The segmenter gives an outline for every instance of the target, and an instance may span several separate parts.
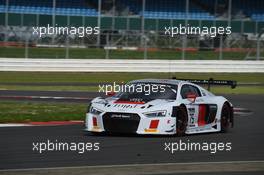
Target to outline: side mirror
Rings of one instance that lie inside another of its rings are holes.
[[[197,97],[196,94],[190,93],[188,94],[187,95],[187,99],[192,103],[194,103]]]
[[[113,91],[109,92],[108,91],[106,95],[110,97],[114,96],[116,93]]]

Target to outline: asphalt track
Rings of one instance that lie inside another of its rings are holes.
[[[79,125],[63,126],[23,127],[0,128],[0,169],[40,168],[55,167],[62,167],[102,165],[143,164],[172,163],[203,162],[222,162],[245,161],[264,161],[264,142],[263,138],[264,132],[263,125],[264,121],[263,110],[264,95],[229,95],[225,96],[232,101],[235,107],[241,107],[249,109],[254,112],[251,116],[235,118],[235,127],[227,133],[220,133],[193,135],[183,137],[151,136],[119,135],[110,135],[95,136],[90,134],[86,134],[82,131],[83,127]],[[32,151],[32,142],[48,142],[46,140],[62,142],[100,142],[100,150],[87,152],[80,154],[75,151],[57,151],[40,153]],[[205,142],[209,143],[232,142],[232,147],[231,151],[217,151],[214,155],[208,151],[177,151],[173,154],[164,150],[164,143],[167,142],[179,143],[181,141],[186,143],[189,142],[201,143]],[[89,97],[97,94],[82,93],[75,92],[76,94],[69,93],[63,94],[59,94],[55,92],[35,92],[35,95],[52,95],[85,96]],[[20,94],[21,92],[6,92],[4,94],[11,93]],[[258,172],[254,173],[252,172],[248,174],[264,174]],[[4,95],[2,90],[0,96]],[[30,92],[22,92],[31,94]]]

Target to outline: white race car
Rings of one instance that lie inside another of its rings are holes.
[[[98,132],[115,133],[157,134],[166,135],[171,135],[175,134],[180,136],[186,134],[192,134],[210,132],[226,132],[229,127],[233,127],[234,122],[233,115],[233,106],[227,99],[221,96],[216,96],[207,90],[196,84],[205,84],[230,85],[234,88],[236,86],[236,82],[223,80],[187,80],[165,79],[144,79],[132,81],[126,84],[129,88],[134,87],[133,91],[129,91],[125,90],[107,98],[98,97],[92,100],[88,108],[85,123],[85,131],[96,133]]]

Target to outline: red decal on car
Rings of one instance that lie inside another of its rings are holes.
[[[199,105],[199,109],[198,120],[198,126],[202,126],[206,124],[205,120],[206,110],[206,105]]]

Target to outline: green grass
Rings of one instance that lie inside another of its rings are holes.
[[[238,86],[237,88],[233,89],[232,89],[228,87],[212,87],[211,92],[217,94],[253,94],[251,95],[256,94],[264,94],[264,87],[262,86]]]
[[[0,89],[3,90],[43,90],[74,91],[98,91],[99,89],[97,85],[89,86],[71,86],[73,85],[65,86],[67,85],[59,86],[60,85],[48,86],[35,85],[33,86],[27,85],[5,84],[1,84],[1,83],[111,83],[116,82],[118,83],[125,82],[136,79],[153,78],[168,78],[174,76],[181,78],[206,79],[212,77],[215,79],[220,79],[235,80],[239,83],[249,83],[253,82],[264,83],[264,73],[253,73],[249,74],[237,73],[186,73],[172,73],[174,74],[166,73],[59,73],[25,72],[0,72]],[[231,89],[228,87],[213,87],[211,92],[216,93],[227,94],[232,93],[239,94],[237,93],[246,94],[264,94],[262,86],[239,86],[235,89]]]
[[[82,91],[93,92],[97,92],[99,91],[99,87],[97,86],[34,86],[14,85],[0,85],[0,90],[23,90],[42,91]],[[220,94],[264,94],[264,90],[263,86],[238,86],[237,88],[233,89],[232,89],[229,87],[217,86],[213,86],[210,91],[213,93]]]
[[[0,85],[0,90],[24,90],[41,91],[83,91],[94,92],[98,91],[99,87],[97,86],[37,86],[19,85]]]
[[[53,121],[76,120],[83,120],[85,117],[86,110],[87,106],[87,104],[70,103],[55,103],[45,102],[47,103],[41,102],[19,102],[5,101],[1,101],[0,106],[0,123],[11,122],[18,122],[41,121]]]
[[[77,48],[70,48],[69,51],[69,58],[77,59],[104,59],[106,53],[104,49],[91,48],[87,49]],[[65,58],[66,52],[66,48],[28,48],[28,54],[29,58]],[[143,59],[144,51],[136,51],[114,50],[110,50],[109,53],[109,59]],[[151,59],[181,59],[181,55],[182,55],[181,51],[171,50],[162,50],[158,51],[152,51],[148,52],[148,58]],[[199,60],[199,59],[203,60],[207,60],[218,59],[220,53],[212,51],[199,51],[197,52],[186,52],[186,58],[192,60]],[[25,48],[0,47],[0,57],[17,58],[25,58]],[[227,59],[238,60],[244,59],[247,53],[245,52],[223,52],[223,59]],[[264,56],[264,53],[261,53],[261,56]]]
[[[205,79],[209,79],[211,76],[215,79],[228,79],[235,80],[239,82],[259,82],[264,83],[264,73],[65,73],[43,72],[0,72],[0,83],[43,83],[47,82],[66,83],[74,82],[87,83],[91,83],[114,82],[125,82],[136,79],[151,78],[170,78],[173,76],[180,78],[188,78]]]
[[[2,83],[68,83],[101,83],[106,82],[111,83],[115,81],[118,82],[126,82],[130,80],[146,78],[168,78],[174,76],[180,78],[207,79],[211,77],[218,79],[229,79],[238,81],[238,83],[245,82],[255,82],[264,83],[264,74],[262,73],[243,74],[215,73],[176,73],[172,74],[166,73],[66,73],[20,72],[0,72],[0,89],[19,90],[55,90],[66,91],[70,90],[81,91],[98,91],[98,86],[61,86],[57,85],[53,86],[43,86],[39,85],[29,86],[31,85],[1,84]],[[32,102],[13,101],[0,101],[0,122],[14,122],[37,121],[66,120],[83,120],[85,115],[87,104],[69,103]],[[222,94],[264,94],[264,88],[261,86],[238,86],[235,90],[228,87],[213,87],[211,89],[213,93]]]

